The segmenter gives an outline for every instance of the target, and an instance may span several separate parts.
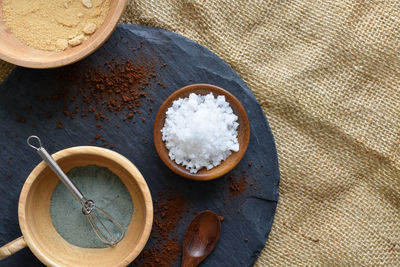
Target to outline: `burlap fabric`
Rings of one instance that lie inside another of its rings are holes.
[[[261,266],[377,266],[400,266],[400,32],[400,1],[212,1],[155,1],[129,1],[129,3],[122,22],[154,26],[177,32],[206,46],[226,61],[239,73],[256,95],[272,127],[279,154],[281,175],[280,198],[273,228],[267,243],[256,265]],[[9,69],[9,65],[2,63],[0,72],[3,77]]]

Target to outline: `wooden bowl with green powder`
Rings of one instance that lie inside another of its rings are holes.
[[[127,0],[39,0],[35,1],[25,0],[14,1],[10,0],[1,0],[0,5],[0,59],[20,66],[32,68],[52,68],[66,65],[78,61],[91,54],[105,42],[115,29],[123,13]]]
[[[28,246],[35,256],[47,266],[126,266],[136,258],[145,246],[151,231],[153,219],[153,209],[150,191],[143,177],[136,167],[127,159],[114,151],[97,147],[82,146],[69,148],[58,152],[52,155],[63,170],[79,187],[83,193],[97,202],[108,212],[124,225],[126,233],[123,239],[114,247],[104,247],[101,242],[97,242],[95,234],[89,230],[87,219],[81,212],[80,204],[73,199],[50,168],[43,161],[32,171],[25,183],[21,192],[18,211],[19,223],[23,236],[4,246],[10,255],[27,246]]]

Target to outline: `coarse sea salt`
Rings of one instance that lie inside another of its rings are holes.
[[[182,165],[192,173],[197,173],[200,169],[204,167],[208,170],[218,165],[230,156],[233,151],[237,152],[239,149],[239,145],[237,137],[238,119],[229,104],[222,95],[214,97],[212,93],[204,96],[192,93],[186,98],[180,98],[174,101],[166,113],[166,117],[164,126],[161,130],[162,134],[162,138],[169,152],[169,157],[178,164]]]

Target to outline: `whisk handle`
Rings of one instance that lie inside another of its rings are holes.
[[[42,145],[40,140],[39,137],[35,136],[30,136],[27,140],[28,145],[35,149],[40,156],[54,172],[69,191],[75,199],[81,203],[82,205],[84,204],[86,200],[83,195],[80,191],[70,179],[69,179],[56,162],[46,150]],[[37,147],[31,144],[30,141],[31,139],[35,139],[38,141],[39,145]]]

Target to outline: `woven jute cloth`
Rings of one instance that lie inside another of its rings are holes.
[[[309,1],[220,1],[214,0],[156,1],[129,1],[122,22],[153,26],[177,32],[209,48],[232,66],[251,88],[259,101],[268,119],[274,134],[279,156],[281,176],[279,203],[273,227],[266,245],[255,266],[400,266],[400,5],[400,1]],[[5,76],[12,66],[0,63],[1,76]]]

